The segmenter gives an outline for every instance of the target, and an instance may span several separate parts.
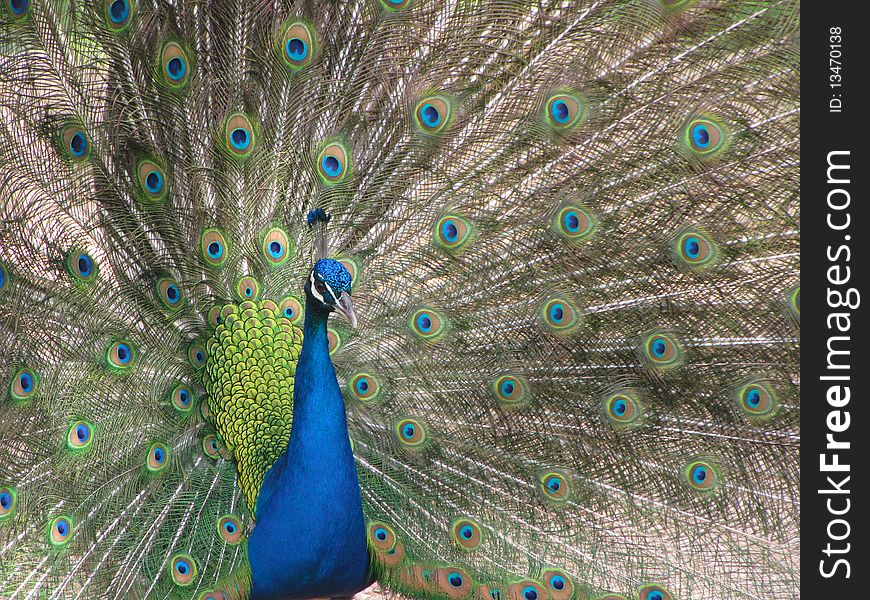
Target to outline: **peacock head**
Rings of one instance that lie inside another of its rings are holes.
[[[309,306],[316,307],[323,311],[329,312],[336,311],[347,319],[352,327],[356,327],[357,322],[350,293],[352,280],[352,276],[342,263],[333,259],[323,258],[316,261],[305,287],[306,294],[308,298]]]

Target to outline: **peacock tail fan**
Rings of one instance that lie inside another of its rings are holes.
[[[389,592],[413,597],[529,600],[786,598],[797,591],[799,378],[799,17],[797,1],[687,0],[393,0],[303,1],[11,0],[0,6],[0,438],[0,596],[7,598],[244,598],[251,586],[246,544],[264,477],[289,440],[306,282],[316,242],[304,216],[315,207],[329,211],[330,251],[352,274],[358,329],[330,322],[330,353],[345,394],[349,430],[359,473],[373,573]]]

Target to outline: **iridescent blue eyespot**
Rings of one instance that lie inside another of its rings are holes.
[[[247,150],[250,144],[250,137],[247,131],[242,128],[237,128],[232,130],[230,136],[232,145],[236,150],[243,151]]]
[[[242,539],[243,534],[241,524],[237,518],[233,515],[224,515],[218,522],[218,531],[222,538],[230,545],[237,545]]]
[[[412,331],[421,338],[428,341],[434,341],[440,338],[445,329],[445,323],[439,315],[435,311],[426,308],[415,311],[411,318],[410,323]]]
[[[214,229],[206,229],[203,233],[201,237],[200,247],[202,256],[209,265],[215,267],[220,267],[224,265],[228,256],[226,239],[220,230]]]
[[[299,62],[305,59],[308,54],[308,44],[303,40],[294,36],[288,40],[286,44],[286,53],[290,61]]]
[[[83,421],[77,421],[71,425],[67,435],[67,445],[70,450],[79,451],[83,450],[89,447],[93,441],[92,428],[90,423]]]
[[[109,5],[109,16],[112,22],[116,24],[121,24],[126,21],[130,14],[130,3],[126,0],[114,0]]]
[[[153,194],[159,194],[163,188],[163,178],[161,173],[155,170],[148,173],[145,178],[145,186],[147,191]]]
[[[181,586],[189,586],[193,581],[197,573],[196,565],[192,557],[186,554],[176,554],[172,559],[169,565],[170,573],[175,584]]]
[[[283,313],[285,317],[291,320],[295,317],[295,312],[292,306],[288,306],[284,308],[284,312]]]
[[[252,154],[256,140],[254,125],[248,115],[238,112],[230,115],[225,122],[224,131],[224,141],[226,150],[236,159],[243,160],[247,158]]]
[[[15,508],[17,494],[14,488],[8,486],[0,488],[0,523],[11,517]]]
[[[671,595],[662,587],[656,584],[642,586],[640,593],[640,600],[672,600]]]
[[[552,600],[569,600],[575,597],[573,583],[570,577],[565,573],[558,569],[548,569],[543,573],[542,578],[545,584],[549,586],[549,595]],[[604,597],[599,600],[605,600]]]
[[[570,111],[566,102],[562,99],[557,99],[551,104],[552,116],[555,121],[560,124],[566,124],[570,119]]]
[[[559,501],[563,501],[567,498],[569,490],[568,484],[565,478],[562,474],[554,472],[543,473],[539,480],[544,497],[549,500]]]
[[[169,75],[173,80],[177,80],[183,77],[186,71],[186,66],[181,59],[176,57],[170,60],[167,65],[167,71]]]
[[[462,587],[463,583],[463,579],[461,575],[455,572],[448,575],[448,581],[450,585],[457,588]]]
[[[311,62],[313,50],[313,46],[315,42],[312,31],[306,23],[299,21],[288,24],[282,38],[283,42],[279,48],[283,60],[286,66],[292,70],[299,70]]]
[[[470,240],[473,230],[473,224],[468,220],[457,215],[446,215],[436,223],[435,240],[440,246],[450,251],[455,251],[464,246]]]
[[[83,133],[79,131],[73,134],[70,139],[69,146],[69,150],[73,157],[80,158],[86,156],[88,150],[87,139]]]
[[[452,108],[450,99],[444,96],[430,96],[419,101],[415,108],[414,115],[417,127],[424,133],[431,134],[437,133],[444,130],[451,118],[451,114]]]
[[[263,251],[270,266],[276,267],[284,264],[289,256],[288,248],[292,248],[290,240],[284,230],[279,227],[274,227],[267,231],[263,238]]]
[[[574,127],[586,119],[586,104],[580,96],[572,93],[561,93],[550,97],[546,105],[546,114],[548,122],[553,128],[564,131]]]
[[[710,463],[702,461],[695,461],[688,464],[684,472],[691,487],[697,490],[706,491],[712,489],[718,482],[718,474],[715,468]]]
[[[134,349],[128,341],[123,340],[114,342],[109,348],[107,354],[107,359],[111,368],[117,370],[123,370],[131,366],[133,362],[134,353]]]
[[[328,177],[336,178],[342,173],[342,166],[337,157],[330,155],[322,157],[321,165],[322,169]]]
[[[339,182],[346,178],[348,174],[350,155],[345,146],[338,142],[332,142],[324,147],[318,156],[317,163],[318,172],[322,181],[328,185],[334,184]]]
[[[644,357],[651,366],[661,369],[668,369],[676,366],[682,362],[683,356],[683,351],[676,338],[669,334],[663,333],[652,333],[644,337],[643,344]]]
[[[424,427],[418,421],[411,419],[405,419],[396,423],[395,430],[398,435],[400,442],[404,445],[410,447],[416,447],[422,445],[426,438]]]
[[[684,251],[687,257],[691,259],[695,259],[699,256],[700,250],[700,242],[696,237],[692,236],[688,237],[684,240]]]
[[[564,306],[560,303],[556,302],[551,305],[549,309],[549,315],[550,319],[554,324],[558,324],[562,322],[564,318]]]
[[[538,596],[538,592],[535,588],[531,586],[527,586],[522,590],[522,594],[525,600],[537,600]]]
[[[61,546],[67,543],[70,538],[72,530],[72,523],[70,518],[66,516],[60,516],[52,520],[49,531],[49,540],[52,545],[57,546]]]
[[[35,394],[39,384],[39,379],[35,372],[27,368],[21,368],[13,376],[10,383],[9,389],[12,399],[16,402],[22,403],[28,400]]]
[[[737,395],[738,405],[743,411],[745,416],[752,418],[767,417],[773,414],[777,407],[777,398],[772,388],[762,381],[753,381],[740,387]]]
[[[179,89],[183,87],[187,84],[190,75],[189,62],[185,51],[177,42],[167,42],[163,47],[161,57],[165,78],[165,82],[172,88]]]
[[[367,536],[370,544],[377,552],[387,552],[394,549],[396,545],[396,536],[394,531],[388,524],[378,521],[372,521],[367,524]]]
[[[372,401],[380,393],[380,382],[375,376],[365,372],[361,372],[353,376],[348,383],[348,388],[355,397],[366,402]]]
[[[74,281],[85,282],[89,282],[95,279],[97,270],[97,266],[89,254],[76,250],[74,247],[67,256],[66,263],[67,270],[74,277]]]
[[[14,18],[18,18],[22,17],[27,11],[30,4],[29,0],[8,0],[8,6]]]
[[[712,155],[726,146],[727,134],[724,128],[711,119],[703,118],[696,118],[687,125],[685,131],[685,142],[689,149],[697,155],[708,156]]]

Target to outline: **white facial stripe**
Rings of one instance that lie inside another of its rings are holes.
[[[333,299],[336,304],[338,300],[338,298],[328,283],[324,281],[325,282],[323,282]]]
[[[315,284],[315,276],[313,270],[310,275],[310,288],[313,295],[319,300],[325,304],[325,301],[323,297],[317,290]]]

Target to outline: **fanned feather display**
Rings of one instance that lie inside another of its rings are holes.
[[[246,540],[261,516],[263,478],[288,445],[308,275],[326,250],[350,273],[358,328],[330,319],[329,350],[342,389],[363,504],[373,576],[392,595],[490,600],[792,598],[798,595],[799,293],[799,11],[793,0],[201,0],[11,0],[0,6],[0,399],[0,592],[3,598],[245,598],[252,587]],[[313,208],[330,213],[328,240],[305,220]]]

